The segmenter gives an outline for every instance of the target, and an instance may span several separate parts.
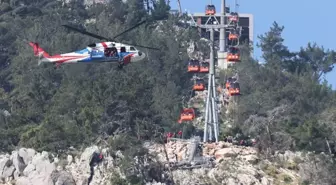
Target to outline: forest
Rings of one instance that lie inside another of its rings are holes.
[[[202,41],[194,28],[184,28],[176,26],[179,20],[178,16],[169,14],[170,7],[162,0],[154,4],[151,14],[148,14],[143,1],[129,0],[125,4],[120,0],[115,0],[105,5],[95,4],[87,8],[79,1],[73,1],[68,4],[50,0],[38,1],[27,1],[3,0],[0,5],[0,140],[1,151],[9,151],[19,146],[32,147],[38,150],[59,151],[71,146],[78,147],[90,145],[98,139],[108,139],[110,144],[122,150],[130,150],[145,140],[155,140],[161,143],[163,133],[171,130],[175,131],[181,127],[177,122],[182,106],[182,98],[190,93],[192,83],[186,69],[188,60],[187,43],[193,41],[201,47]],[[283,44],[284,38],[280,35],[285,27],[274,23],[268,32],[259,36],[258,45],[262,50],[265,63],[261,64],[249,56],[250,47],[242,47],[243,60],[235,68],[239,72],[242,95],[238,100],[238,106],[232,119],[234,127],[229,130],[222,124],[222,136],[239,132],[246,136],[256,137],[261,151],[271,152],[285,150],[301,150],[331,153],[336,153],[336,94],[323,78],[325,74],[332,71],[336,56],[334,51],[326,50],[321,46],[310,42],[299,51],[291,51]],[[80,26],[91,32],[110,37],[119,33],[142,20],[149,20],[147,24],[123,36],[118,40],[161,48],[160,51],[149,51],[149,61],[129,65],[122,70],[118,70],[115,64],[69,64],[56,68],[51,64],[43,64],[39,66],[27,41],[34,41],[51,54],[57,54],[77,50],[99,40],[65,29],[61,25],[67,23]],[[194,128],[188,124],[189,136],[193,133]],[[222,115],[222,120],[228,120],[228,116]]]

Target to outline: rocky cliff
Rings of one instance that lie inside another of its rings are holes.
[[[323,177],[327,169],[326,160],[312,160],[312,154],[307,154],[288,152],[281,154],[277,154],[271,159],[264,159],[259,156],[255,148],[249,147],[235,146],[229,143],[221,142],[216,144],[212,143],[203,144],[195,142],[192,140],[173,140],[164,145],[150,142],[144,143],[144,148],[147,148],[153,159],[165,166],[160,176],[171,176],[175,183],[184,185],[195,184],[258,184],[262,185],[273,184],[298,184],[306,180],[313,184],[322,184],[327,177]],[[103,153],[104,158],[103,162],[94,167],[94,173],[91,185],[112,184],[111,180],[117,172],[122,179],[126,176],[120,172],[121,164],[117,162],[124,156],[118,151],[112,156],[107,148],[101,149],[97,146],[93,146],[86,149],[80,153],[74,150],[68,152],[67,156],[54,156],[46,151],[39,153],[32,149],[22,148],[9,154],[4,154],[0,155],[0,168],[1,180],[0,184],[31,185],[86,185],[91,172],[89,165],[92,155],[95,151]],[[146,184],[173,184],[162,178],[157,182],[152,178],[148,178]],[[148,161],[143,163],[151,164]]]
[[[93,151],[99,151],[97,145],[84,150],[82,154],[78,157],[74,155],[69,155],[64,160],[45,151],[39,153],[32,149],[22,148],[16,151],[13,151],[11,155],[7,154],[0,155],[0,164],[1,184],[30,185],[59,185],[63,184],[70,185],[88,184],[87,180],[90,175],[90,168],[89,164]],[[113,161],[111,156],[106,151],[108,150],[104,149],[102,151],[106,154],[104,162],[95,168],[95,178],[93,178],[92,185],[97,184],[103,184],[106,180],[107,182],[109,177],[105,176],[103,172],[110,168]]]

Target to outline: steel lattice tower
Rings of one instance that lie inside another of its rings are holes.
[[[204,131],[203,142],[211,141],[214,139],[218,143],[219,131],[218,108],[217,107],[218,97],[216,93],[215,70],[215,56],[214,35],[215,29],[220,29],[220,51],[225,52],[226,48],[225,39],[225,29],[228,25],[225,25],[225,0],[222,0],[221,20],[219,25],[208,24],[215,20],[218,24],[218,21],[215,15],[209,17],[208,21],[204,24],[197,24],[194,19],[192,15],[193,26],[207,29],[210,33],[210,57],[208,83],[208,92],[206,102],[205,118]]]

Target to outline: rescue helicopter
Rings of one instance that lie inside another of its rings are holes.
[[[135,46],[148,49],[159,50],[159,49],[151,47],[144,46],[132,44],[122,43],[116,42],[115,39],[125,33],[132,30],[137,27],[146,22],[147,21],[142,21],[134,26],[111,38],[104,37],[99,35],[82,30],[69,25],[61,25],[71,30],[102,40],[106,40],[107,41],[97,43],[89,44],[86,48],[72,52],[62,54],[52,55],[52,56],[39,46],[39,44],[35,42],[29,42],[29,45],[34,49],[34,55],[38,57],[38,66],[42,63],[55,63],[58,68],[61,64],[74,63],[97,63],[106,62],[117,63],[120,69],[127,64],[144,61],[146,57],[145,53],[135,48]]]

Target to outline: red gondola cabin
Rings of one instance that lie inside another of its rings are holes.
[[[240,88],[239,83],[235,82],[236,83],[231,83],[229,88],[229,92],[230,96],[240,95]]]
[[[214,5],[207,5],[205,10],[205,14],[208,15],[215,15],[216,13],[216,9]]]
[[[200,72],[203,73],[208,73],[209,71],[209,63],[207,62],[201,62],[200,68]]]
[[[240,52],[238,48],[236,47],[230,47],[228,52],[227,59],[229,62],[240,62]]]
[[[200,62],[197,60],[191,60],[190,62],[189,60],[188,67],[188,72],[199,72],[200,68]]]
[[[238,13],[234,12],[231,12],[229,17],[229,21],[231,22],[238,23],[239,20]]]
[[[205,83],[203,79],[197,79],[193,87],[193,90],[196,91],[204,91],[205,89]]]
[[[238,34],[234,33],[229,33],[229,40],[231,41],[239,39],[238,38]]]
[[[185,121],[192,121],[195,117],[195,112],[193,108],[185,108],[184,110],[183,108],[182,114],[181,112],[180,118],[178,122],[181,123]]]

